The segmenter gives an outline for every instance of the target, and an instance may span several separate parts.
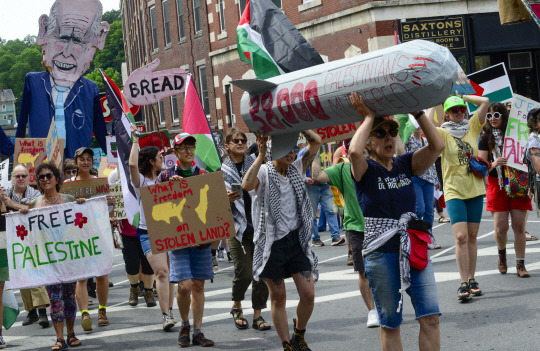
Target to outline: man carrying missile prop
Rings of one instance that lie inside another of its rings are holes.
[[[242,188],[256,196],[253,205],[253,222],[255,230],[254,238],[253,275],[255,280],[263,279],[269,288],[271,300],[271,315],[276,330],[283,344],[284,350],[310,350],[304,339],[307,323],[313,311],[315,294],[314,283],[318,279],[317,258],[310,246],[313,221],[313,212],[309,198],[304,185],[304,174],[313,161],[321,143],[321,139],[313,130],[301,131],[308,142],[307,150],[302,157],[295,160],[296,155],[292,147],[286,155],[278,158],[270,154],[271,163],[262,164],[266,154],[268,137],[256,131],[259,154],[242,180]],[[292,338],[290,338],[286,310],[286,292],[284,279],[292,276],[300,297],[297,312],[298,323],[295,322]]]

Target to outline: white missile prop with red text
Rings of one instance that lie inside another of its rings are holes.
[[[363,97],[366,104],[380,117],[409,112],[431,107],[441,103],[451,94],[452,88],[458,79],[459,65],[448,49],[432,42],[420,40],[416,40],[402,44],[357,56],[315,66],[264,80],[254,79],[235,80],[230,83],[246,91],[241,100],[241,115],[250,130],[260,132],[273,137],[273,159],[285,156],[296,144],[299,131],[356,122],[362,120],[350,103],[350,93],[356,92]]]

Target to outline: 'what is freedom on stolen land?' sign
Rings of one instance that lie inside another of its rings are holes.
[[[152,252],[155,254],[212,242],[236,236],[232,215],[222,174],[220,171],[187,178],[176,181],[170,181],[141,188],[141,196]]]
[[[76,281],[98,276],[109,274],[112,268],[114,244],[113,244],[106,197],[101,197],[88,200],[83,204],[68,203],[42,208],[32,209],[27,215],[16,212],[7,214],[7,246],[10,280],[12,288],[28,288]]]

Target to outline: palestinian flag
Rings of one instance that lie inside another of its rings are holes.
[[[221,168],[221,158],[215,143],[205,114],[194,85],[191,75],[188,75],[185,92],[185,98],[183,116],[183,124],[182,131],[191,135],[197,140],[197,145],[195,153],[195,161],[200,168],[205,168],[208,172],[212,172]]]
[[[471,74],[467,76],[470,80],[477,93],[476,95],[487,97],[490,99],[490,102],[507,102],[512,100],[513,94],[508,76],[503,62],[501,63]],[[477,108],[477,106],[468,103],[469,110],[472,114]]]
[[[399,114],[394,116],[400,124],[398,133],[404,144],[406,144],[408,140],[413,133],[419,126],[419,125],[415,118],[409,114]]]
[[[265,79],[324,63],[322,59],[315,49],[311,46],[288,19],[282,11],[275,6],[271,0],[259,0],[255,1],[248,1],[237,28],[237,49],[241,60],[252,65],[258,79]]]
[[[101,69],[100,71],[103,77],[106,95],[111,114],[114,131],[116,139],[118,154],[118,172],[121,180],[122,190],[126,215],[128,220],[133,226],[138,227],[139,219],[139,202],[134,188],[131,181],[129,166],[129,158],[132,146],[131,133],[131,124],[135,125],[135,121],[130,109],[128,103],[119,89],[113,81],[109,79]]]

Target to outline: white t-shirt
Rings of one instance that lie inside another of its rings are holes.
[[[157,183],[157,179],[155,180],[148,178],[141,174],[139,174],[140,180],[139,188],[135,187],[135,191],[138,199],[139,201],[139,210],[140,214],[139,221],[139,228],[142,229],[147,230],[147,228],[145,218],[140,192],[140,187],[148,186],[153,185]]]
[[[285,177],[278,173],[278,180],[280,204],[280,213],[283,220],[275,229],[276,235],[276,241],[284,237],[292,231],[300,227],[300,212],[298,208],[294,190],[289,178]],[[264,190],[268,181],[268,173],[266,165],[262,165],[258,173],[259,185],[256,194],[264,196]],[[298,158],[291,165],[297,169],[299,173],[303,176],[302,158]],[[267,223],[267,227],[274,227],[275,223]]]

